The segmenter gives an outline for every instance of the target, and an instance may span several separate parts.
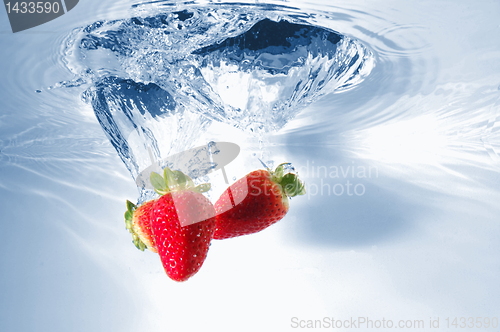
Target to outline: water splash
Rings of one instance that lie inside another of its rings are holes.
[[[182,10],[157,12],[153,14],[109,21],[99,21],[85,27],[74,30],[66,42],[65,64],[78,78],[60,85],[69,86],[86,82],[90,85],[83,96],[84,101],[90,103],[102,127],[121,158],[135,179],[141,171],[171,155],[196,145],[215,140],[207,136],[215,122],[236,128],[242,132],[260,135],[280,130],[303,108],[325,94],[348,89],[362,81],[371,70],[374,64],[372,53],[358,42],[330,29],[308,24],[280,8],[251,6],[189,6]]]

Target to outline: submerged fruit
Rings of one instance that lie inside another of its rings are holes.
[[[290,173],[285,173],[285,167],[290,164],[280,164],[274,172],[268,169],[264,170],[257,170],[248,174],[231,185],[221,196],[215,204],[216,216],[216,227],[213,238],[216,239],[225,239],[258,232],[277,222],[285,216],[289,209],[289,197],[305,194],[304,184],[299,180],[296,174]]]
[[[126,227],[132,235],[134,245],[141,251],[148,249],[156,253],[157,251],[152,237],[150,223],[150,216],[152,208],[156,200],[152,200],[142,204],[143,205],[138,206],[127,200],[127,210],[125,213],[125,219]]]
[[[179,171],[172,171],[165,167],[163,177],[153,172],[151,177],[152,183],[158,193],[162,195],[154,204],[151,211],[150,220],[152,238],[164,268],[168,276],[175,281],[184,281],[198,272],[206,258],[215,227],[215,210],[212,204],[202,193],[210,188],[206,184],[195,187],[191,179]]]

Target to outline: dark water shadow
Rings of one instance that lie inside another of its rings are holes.
[[[432,193],[433,199],[429,200],[429,191],[406,182],[381,174],[375,166],[364,163],[360,160],[349,158],[347,154],[332,147],[310,145],[312,146],[291,146],[287,148],[293,156],[293,161],[302,179],[306,182],[308,192],[306,196],[299,197],[292,199],[293,218],[288,219],[290,234],[286,235],[301,243],[318,246],[345,247],[359,247],[375,245],[407,236],[415,229],[417,220],[421,221],[423,215],[431,213],[436,207],[428,203],[440,198],[438,193]]]

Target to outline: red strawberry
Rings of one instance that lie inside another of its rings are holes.
[[[150,217],[151,229],[155,245],[167,275],[175,281],[184,281],[197,273],[206,258],[215,226],[215,211],[212,203],[201,193],[208,190],[209,186],[205,184],[195,187],[191,179],[179,171],[175,171],[165,168],[163,177],[156,173],[151,173],[151,181],[157,192],[162,196],[154,203]]]
[[[138,207],[127,199],[127,210],[125,214],[125,219],[126,227],[132,235],[133,242],[138,249],[142,251],[146,248],[156,253],[157,251],[152,238],[150,223],[150,216],[153,205],[156,200],[149,201],[143,204]]]
[[[257,170],[248,174],[231,185],[221,196],[215,204],[216,216],[216,227],[213,238],[216,239],[224,239],[258,232],[266,228],[275,223],[284,217],[288,211],[289,205],[288,197],[292,197],[305,194],[304,184],[299,180],[296,174],[290,173],[285,174],[285,168],[290,164],[282,164],[277,167],[275,171],[267,170]]]

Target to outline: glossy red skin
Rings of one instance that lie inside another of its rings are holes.
[[[284,196],[280,185],[272,181],[270,172],[264,170],[258,170],[250,173],[233,184],[224,192],[215,204],[216,218],[216,227],[213,238],[216,239],[225,239],[255,233],[260,231],[275,223],[284,217],[289,210],[288,198]]]
[[[162,196],[154,204],[151,215],[151,226],[154,242],[164,268],[168,276],[175,281],[185,281],[198,272],[206,258],[215,226],[215,211],[211,202],[202,194],[187,190],[179,192],[169,193]],[[187,225],[181,227],[181,222]],[[193,221],[204,220],[197,222]]]

